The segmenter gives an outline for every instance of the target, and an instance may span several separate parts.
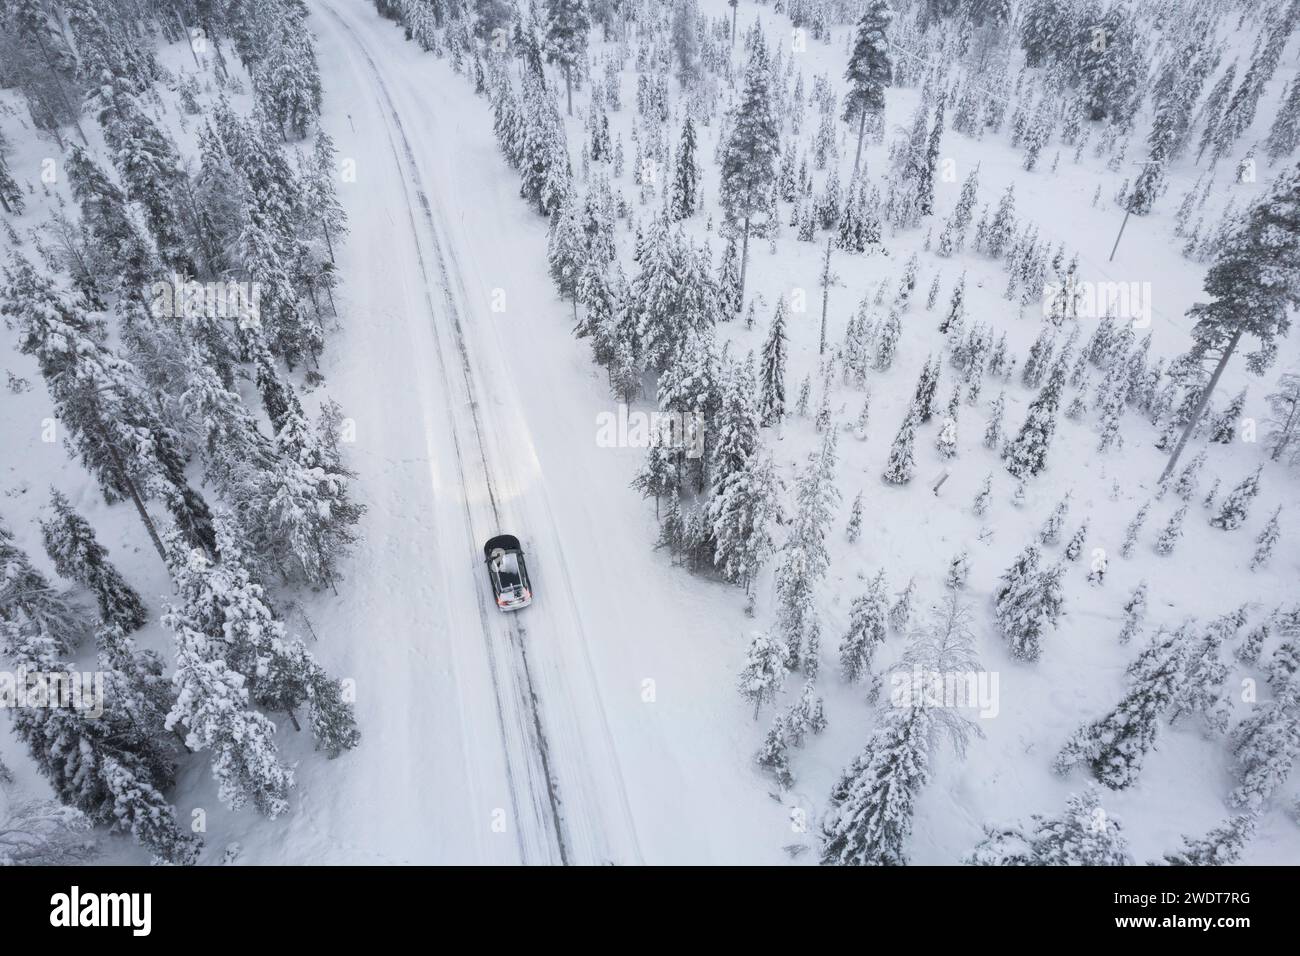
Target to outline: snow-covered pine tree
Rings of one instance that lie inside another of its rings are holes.
[[[995,596],[995,616],[1001,632],[1015,658],[1032,662],[1041,656],[1041,642],[1046,626],[1056,626],[1063,611],[1063,598],[1061,583],[1064,568],[1061,563],[1040,571],[1040,553],[1036,545],[1030,543],[1001,578],[1002,584]]]
[[[881,570],[872,580],[866,592],[853,600],[850,612],[849,627],[839,646],[839,656],[841,672],[847,682],[858,683],[870,675],[872,662],[876,648],[884,642],[889,609],[884,574]]]
[[[109,560],[107,550],[98,543],[92,527],[71,505],[66,496],[56,490],[51,491],[51,517],[40,521],[45,548],[59,575],[83,585],[95,595],[101,621],[117,626],[127,633],[140,629],[148,619],[148,613],[139,595],[125,580]]]
[[[545,0],[545,51],[548,62],[559,65],[565,78],[568,115],[572,115],[573,72],[577,69],[585,69],[588,35],[591,24],[590,16],[586,0]]]
[[[1059,501],[1039,532],[1039,541],[1042,545],[1049,546],[1059,543],[1065,520],[1069,512],[1071,495],[1068,491],[1065,496]]]
[[[813,588],[824,578],[829,566],[826,540],[840,496],[834,480],[836,432],[829,429],[824,435],[821,449],[809,455],[808,462],[800,474],[796,488],[796,510],[783,551],[784,557],[775,577],[779,605],[778,616],[786,642],[790,649],[792,666],[803,666],[812,676],[817,666],[810,644],[816,625],[816,611],[813,601]]]
[[[1064,553],[1066,558],[1071,561],[1076,561],[1081,557],[1087,538],[1089,527],[1089,520],[1086,516],[1082,523],[1068,541]]]
[[[1247,518],[1249,506],[1259,492],[1259,481],[1262,471],[1262,466],[1245,478],[1223,501],[1218,512],[1210,521],[1211,526],[1225,530],[1234,530],[1240,527]]]
[[[84,813],[93,823],[129,833],[161,862],[177,864],[194,863],[202,841],[184,832],[162,791],[172,786],[175,771],[173,741],[136,723],[139,716],[129,700],[130,678],[111,669],[104,676],[103,713],[69,702],[47,707],[22,707],[15,710],[13,728],[62,803]],[[73,665],[61,660],[57,642],[44,627],[17,612],[9,613],[0,603],[0,651],[26,673],[70,673]]]
[[[903,865],[907,863],[906,843],[912,827],[915,799],[928,780],[939,737],[947,736],[960,757],[970,737],[979,733],[978,728],[955,708],[932,706],[924,687],[917,687],[915,675],[978,672],[968,609],[952,593],[928,622],[915,631],[912,644],[900,660],[891,699],[880,703],[880,720],[862,753],[846,769],[832,789],[829,808],[821,824],[821,863],[837,865]]]
[[[784,643],[764,632],[755,631],[751,634],[745,663],[739,678],[738,687],[742,698],[754,705],[754,719],[757,720],[760,708],[765,704],[773,702],[784,681],[790,650]]]
[[[914,575],[905,587],[895,595],[895,599],[889,610],[888,618],[890,626],[896,631],[902,632],[906,630],[910,623],[917,585]]]
[[[1136,635],[1140,632],[1146,614],[1148,586],[1147,580],[1143,579],[1139,583],[1123,607],[1124,613],[1124,623],[1118,640],[1122,644],[1127,644]]]
[[[1158,633],[1128,669],[1129,685],[1123,697],[1111,713],[1079,729],[1055,758],[1053,768],[1062,775],[1077,763],[1085,763],[1100,782],[1112,789],[1125,789],[1136,781],[1145,757],[1155,744],[1160,719],[1171,705],[1183,672],[1185,643],[1178,634]]]
[[[1300,164],[1279,174],[1268,195],[1261,199],[1239,223],[1207,273],[1203,286],[1213,301],[1194,304],[1187,313],[1196,321],[1192,331],[1194,343],[1188,355],[1196,362],[1212,361],[1215,367],[1188,416],[1188,420],[1163,472],[1166,478],[1173,471],[1225,369],[1244,336],[1251,336],[1261,344],[1259,349],[1247,357],[1248,370],[1260,375],[1272,365],[1277,353],[1276,339],[1285,336],[1290,326],[1289,311],[1300,307],[1300,271],[1290,267],[1300,256]]]
[[[1182,524],[1189,506],[1184,504],[1175,511],[1158,537],[1154,545],[1154,549],[1159,555],[1170,555],[1174,550],[1183,533]]]
[[[888,32],[894,14],[886,0],[869,0],[856,26],[853,48],[845,75],[849,88],[844,100],[843,119],[847,122],[858,121],[857,143],[852,178],[856,180],[860,165],[862,145],[868,121],[872,124],[873,137],[883,135],[883,119],[885,103],[885,90],[893,81]]]
[[[765,451],[754,451],[738,471],[733,471],[718,485],[710,502],[708,514],[715,548],[713,563],[726,578],[742,585],[749,595],[754,578],[774,549],[772,526],[780,522],[781,514],[779,502],[780,484],[770,454]]]
[[[776,310],[763,347],[759,410],[761,424],[766,427],[780,424],[785,414],[785,373],[787,340],[784,295],[778,299]]]
[[[906,484],[914,476],[916,466],[914,453],[915,433],[919,423],[919,415],[914,405],[909,410],[898,432],[891,448],[890,456],[883,474],[885,480],[893,484]]]
[[[1240,858],[1246,844],[1254,834],[1259,817],[1252,813],[1242,813],[1229,819],[1200,838],[1182,837],[1183,846],[1179,850],[1165,853],[1161,861],[1151,861],[1155,865],[1184,866],[1227,866],[1236,863]]]
[[[1124,540],[1121,547],[1121,553],[1123,557],[1128,558],[1132,556],[1139,535],[1150,511],[1151,502],[1147,501],[1143,504],[1134,517],[1126,527]]]
[[[154,400],[139,387],[133,367],[110,352],[100,341],[100,331],[87,313],[56,290],[51,282],[38,274],[27,261],[15,254],[4,271],[6,282],[0,289],[0,313],[14,321],[18,329],[20,350],[36,358],[52,398],[56,417],[68,432],[69,444],[94,475],[110,503],[129,496],[161,556],[161,538],[143,502],[154,495],[161,497],[194,546],[213,548],[209,510],[201,495],[186,483],[178,439],[157,416]]]
[[[1018,434],[1005,445],[1002,454],[1009,472],[1021,480],[1039,474],[1046,466],[1046,459],[1056,427],[1056,419],[1065,378],[1064,364],[1058,362],[1054,365],[1046,383],[1031,404]]]
[[[1280,785],[1284,783],[1300,752],[1300,701],[1293,686],[1289,686],[1276,693],[1273,699],[1256,705],[1255,711],[1234,729],[1232,743],[1240,784],[1229,794],[1228,801],[1233,807],[1257,811],[1262,808]]]
[[[1280,536],[1279,522],[1281,505],[1274,512],[1259,535],[1256,539],[1256,549],[1250,564],[1251,570],[1256,570],[1268,563],[1274,547]]]
[[[754,758],[756,764],[769,772],[783,790],[793,786],[795,779],[789,767],[787,748],[787,736],[786,715],[782,712],[777,712],[762,745]]]
[[[860,491],[852,501],[849,520],[846,527],[846,538],[849,543],[855,543],[860,535],[863,515],[862,495]]]
[[[1098,793],[1091,787],[1082,794],[1072,794],[1062,817],[1049,818],[1038,814],[1031,815],[1032,825],[1028,830],[1018,826],[999,828],[986,826],[984,837],[963,861],[970,865],[995,866],[1123,866],[1133,864],[1119,821],[1102,809]]]
[[[779,138],[780,126],[775,113],[771,88],[771,70],[767,48],[760,35],[750,48],[743,91],[730,116],[730,130],[722,152],[720,202],[729,221],[741,227],[740,297],[743,302],[748,256],[748,245],[752,218],[768,209],[768,195],[775,183],[780,147]]]
[[[689,115],[684,122],[675,164],[674,177],[669,205],[670,218],[676,222],[690,217],[695,212],[699,182],[699,173],[695,161],[696,139],[694,124]]]

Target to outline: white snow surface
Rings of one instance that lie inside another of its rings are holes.
[[[932,447],[937,422],[917,432],[918,477],[903,489],[884,485],[879,476],[955,279],[967,268],[967,320],[991,322],[1023,357],[1040,324],[1000,296],[1006,277],[999,265],[969,252],[948,262],[921,250],[925,228],[885,240],[890,256],[834,258],[829,341],[837,342],[858,302],[918,250],[922,266],[892,371],[873,374],[869,439],[839,438],[842,514],[833,533],[831,577],[821,585],[827,732],[790,755],[798,783],[784,794],[752,762],[773,710],[756,722],[734,688],[750,631],[772,623],[771,570],[760,579],[757,619],[746,618],[738,589],[684,571],[655,549],[655,509],[629,489],[643,450],[597,446],[597,415],[616,406],[546,271],[546,224],[523,201],[493,138],[490,107],[446,61],[423,52],[364,0],[309,0],[325,92],[323,123],[357,177],[339,185],[351,232],[340,254],[339,322],[321,361],[327,390],[357,427],[348,455],[367,514],[338,592],[297,596],[318,640],[312,649],[335,675],[355,681],[361,746],[329,762],[281,720],[279,742],[298,773],[290,813],[274,821],[220,807],[203,753],[187,762],[173,798],[182,817],[206,813],[206,863],[238,842],[240,864],[815,863],[815,823],[836,776],[865,743],[876,717],[863,688],[844,685],[833,664],[851,600],[882,567],[894,592],[916,574],[920,609],[939,600],[950,557],[969,547],[978,650],[985,668],[999,673],[999,709],[962,760],[944,749],[918,804],[910,854],[916,864],[954,864],[979,840],[981,825],[1058,812],[1088,778],[1052,775],[1049,760],[1075,728],[1112,708],[1139,643],[1118,645],[1123,603],[1141,578],[1150,581],[1149,625],[1212,617],[1249,602],[1253,618],[1300,595],[1300,508],[1284,509],[1282,537],[1267,570],[1249,571],[1255,536],[1276,504],[1297,502],[1295,476],[1269,462],[1247,526],[1230,534],[1210,528],[1196,500],[1174,556],[1156,556],[1150,545],[1179,502],[1155,502],[1133,559],[1117,556],[1125,524],[1153,492],[1162,461],[1151,425],[1128,414],[1124,450],[1099,456],[1092,424],[1061,419],[1047,474],[1029,482],[1023,508],[1011,505],[1012,478],[978,439],[998,383],[986,382],[979,409],[962,406],[954,471],[938,496],[928,489],[945,465]],[[1090,154],[1051,173],[1052,145],[1032,174],[1000,135],[978,143],[948,129],[943,143],[958,165],[957,182],[937,181],[937,234],[970,164],[980,162],[980,207],[1016,181],[1018,213],[1079,254],[1086,278],[1152,281],[1154,355],[1181,352],[1204,267],[1180,256],[1171,232],[1173,208],[1199,172],[1183,159],[1153,216],[1131,222],[1115,263],[1105,262],[1120,216],[1111,200],[1089,205],[1098,182],[1108,198],[1121,180]],[[3,396],[0,508],[37,564],[48,571],[33,518],[52,482],[89,516],[118,565],[156,610],[171,589],[129,506],[106,507],[81,467],[38,436],[49,403],[33,363],[12,350],[3,363],[33,381],[29,393]],[[1227,743],[1190,726],[1163,730],[1134,788],[1101,796],[1143,862],[1222,822],[1234,779]],[[994,629],[989,604],[996,581],[1067,489],[1075,492],[1062,540],[1088,515],[1088,548],[1103,546],[1114,556],[1102,588],[1086,583],[1086,559],[1066,572],[1066,618],[1033,666],[1013,661]],[[748,294],[765,302],[753,331],[737,320],[719,328],[735,356],[760,347],[776,298],[806,288],[811,311],[792,315],[788,395],[816,368],[822,243],[800,244],[784,221],[777,242],[752,242]],[[498,532],[521,537],[534,587],[533,606],[515,615],[497,614],[483,568],[482,543]],[[1294,774],[1263,817],[1243,863],[1300,863],[1300,831],[1285,810],[1297,793]],[[1201,486],[1219,475],[1223,494],[1267,457],[1260,445],[1212,446]],[[818,441],[811,420],[792,418],[778,434],[764,434],[788,482]],[[823,71],[840,91],[847,25],[799,56],[806,83]],[[687,225],[698,241],[716,215],[715,125],[699,132],[707,207]],[[1265,130],[1284,78],[1295,73],[1294,40],[1241,149]],[[30,791],[44,787],[10,733],[0,735],[0,753]],[[907,123],[919,94],[906,88],[888,93],[888,130]],[[609,115],[628,152],[635,74],[623,74],[624,111]],[[1006,427],[1016,429],[1033,394],[1014,380],[1007,387]],[[757,15],[778,38],[791,26],[767,6],[741,5],[741,32]],[[863,395],[840,385],[831,398],[840,426],[854,420]],[[47,146],[13,135],[16,169],[35,169]],[[864,491],[863,534],[852,546],[842,536],[849,504]],[[991,471],[995,503],[983,520],[970,515],[970,500]],[[107,842],[106,859],[141,862],[143,854],[123,840]],[[1252,380],[1247,412],[1262,418],[1269,381]],[[933,314],[924,309],[925,292],[941,267],[944,285]],[[901,654],[905,638],[892,632],[876,668]],[[574,167],[583,132],[578,114],[567,122]],[[851,165],[853,141],[841,123],[840,171]],[[1262,683],[1262,668],[1234,667],[1229,688],[1251,677]],[[1219,402],[1246,381],[1239,367],[1224,380]],[[886,146],[867,145],[868,170],[884,164]],[[730,15],[724,0],[702,0],[706,15]],[[166,649],[168,636],[155,626],[141,640]],[[791,677],[779,706],[798,696],[801,680]],[[630,272],[630,237],[620,223],[624,267]],[[937,401],[945,405],[951,384],[946,363]],[[630,171],[614,185],[634,197]],[[575,115],[586,106],[587,88],[575,92]]]

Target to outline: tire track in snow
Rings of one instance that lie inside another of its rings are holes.
[[[430,291],[432,285],[413,205],[409,200],[412,192],[422,214],[440,274],[439,283],[453,328],[467,404],[471,413],[483,482],[496,528],[500,527],[500,500],[488,461],[478,404],[475,398],[473,370],[447,265],[439,245],[433,211],[423,187],[415,155],[393,100],[372,56],[350,25],[332,6],[322,4],[362,55],[374,80],[391,147],[399,167],[405,169],[402,186],[408,195],[408,210],[426,303],[437,334],[436,310]],[[520,628],[512,621],[510,643],[521,664],[511,675],[522,684],[515,695],[525,706],[524,722],[523,735],[540,761],[540,774],[527,759],[522,776],[518,771],[519,755],[511,753],[508,725],[492,628],[481,600],[477,607],[486,643],[497,715],[507,752],[506,768],[516,822],[521,856],[526,863],[556,860],[534,860],[524,834],[524,809],[531,801],[537,809],[536,777],[540,775],[546,800],[540,820],[546,827],[548,848],[562,865],[571,863],[558,784],[550,766],[550,754]],[[452,432],[456,468],[463,490],[470,488],[465,476],[465,458],[454,422]],[[437,350],[445,389],[451,381],[441,348]],[[467,524],[474,528],[469,494],[464,497]],[[528,778],[527,791],[520,793],[520,776]]]

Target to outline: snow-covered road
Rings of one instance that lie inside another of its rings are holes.
[[[423,54],[369,6],[344,0],[315,0],[312,21],[327,84],[325,122],[356,179],[340,186],[352,226],[349,247],[342,257],[344,326],[325,368],[331,391],[357,425],[353,456],[369,511],[348,584],[318,615],[317,629],[342,658],[336,668],[356,681],[364,745],[340,762],[302,761],[293,836],[270,844],[244,833],[251,858],[278,861],[606,863],[770,861],[790,835],[786,809],[767,800],[750,760],[732,684],[745,624],[734,591],[688,579],[650,549],[652,522],[627,488],[641,452],[597,447],[595,415],[612,407],[604,384],[568,333],[569,308],[555,297],[545,268],[545,227],[516,196],[511,175],[495,152],[488,109],[442,61]],[[482,541],[501,531],[523,539],[537,596],[532,608],[512,616],[495,611],[480,563]]]

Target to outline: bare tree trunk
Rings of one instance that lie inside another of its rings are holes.
[[[740,273],[740,286],[738,300],[738,315],[744,311],[744,295],[747,266],[747,252],[750,227],[750,219],[747,215],[744,220]]]
[[[864,108],[861,112],[853,172],[849,183],[856,181],[860,165],[860,161],[865,129],[866,110]]]
[[[566,85],[567,107],[567,115],[573,116],[572,103],[572,83],[571,66],[566,64],[564,70]]]
[[[1192,414],[1160,477],[1161,482],[1166,480],[1173,471],[1194,429],[1202,416],[1228,362],[1232,356],[1243,333],[1237,330],[1226,346],[1210,379],[1206,385]]]
[[[832,237],[828,236],[827,241],[822,279],[823,287],[823,303],[819,343],[819,355],[824,354],[826,343],[826,336],[829,292],[830,284],[830,260],[832,248]]]
[[[1296,423],[1297,416],[1300,412],[1300,397],[1292,400],[1291,408],[1285,423],[1281,429],[1282,440],[1277,443],[1270,457],[1274,461],[1280,460],[1281,454],[1292,441],[1291,432]]]
[[[150,538],[162,560],[166,562],[166,553],[156,528],[144,505],[135,483],[126,470],[116,449],[103,429],[97,424],[99,436],[109,454],[120,481],[125,485]]]
[[[734,48],[736,40],[736,28],[738,12],[738,3],[733,5],[733,16],[731,30],[731,44]]]

